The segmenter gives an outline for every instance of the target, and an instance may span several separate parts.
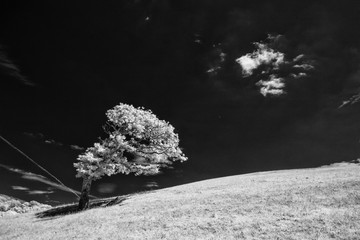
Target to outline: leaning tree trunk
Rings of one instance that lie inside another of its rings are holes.
[[[88,177],[84,177],[83,179],[82,188],[80,199],[79,201],[78,210],[83,210],[88,208],[89,206],[89,197],[91,185],[92,179]]]

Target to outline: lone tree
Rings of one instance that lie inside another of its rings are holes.
[[[78,156],[78,162],[74,163],[77,173],[76,177],[83,177],[82,191],[79,202],[78,209],[81,210],[88,208],[89,204],[89,195],[92,181],[99,179],[105,175],[109,176],[119,173],[126,174],[133,173],[136,175],[153,175],[159,173],[159,168],[168,166],[174,161],[178,160],[182,162],[188,160],[179,147],[179,139],[178,134],[174,133],[174,127],[166,121],[160,120],[149,110],[142,108],[136,108],[131,105],[121,103],[106,112],[107,121],[103,128],[105,132],[109,135],[106,139],[102,140],[86,150],[85,153]]]

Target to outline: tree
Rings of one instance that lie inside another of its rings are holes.
[[[131,105],[121,103],[106,112],[107,121],[103,128],[105,132],[109,135],[107,139],[100,139],[100,142],[96,143],[77,158],[78,162],[74,163],[77,173],[76,177],[83,177],[82,190],[78,207],[80,211],[89,207],[89,195],[92,181],[99,179],[105,175],[109,176],[120,173],[125,174],[133,173],[136,175],[153,175],[159,173],[159,168],[168,166],[174,161],[178,160],[182,162],[188,160],[179,147],[179,137],[174,131],[174,127],[166,121],[158,119],[150,110],[146,110],[142,107],[136,108]]]

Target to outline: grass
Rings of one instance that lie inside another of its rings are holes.
[[[132,195],[112,206],[95,208],[82,212],[70,214],[42,216],[38,214],[28,213],[0,218],[0,239],[7,239],[227,239],[360,239],[360,166],[356,164],[339,164],[332,166],[319,168],[263,172],[213,179],[159,190],[143,194]]]

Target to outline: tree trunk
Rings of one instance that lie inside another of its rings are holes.
[[[89,206],[89,197],[91,185],[92,179],[88,177],[84,177],[83,179],[82,188],[81,194],[78,207],[78,210],[84,210],[88,208]]]

